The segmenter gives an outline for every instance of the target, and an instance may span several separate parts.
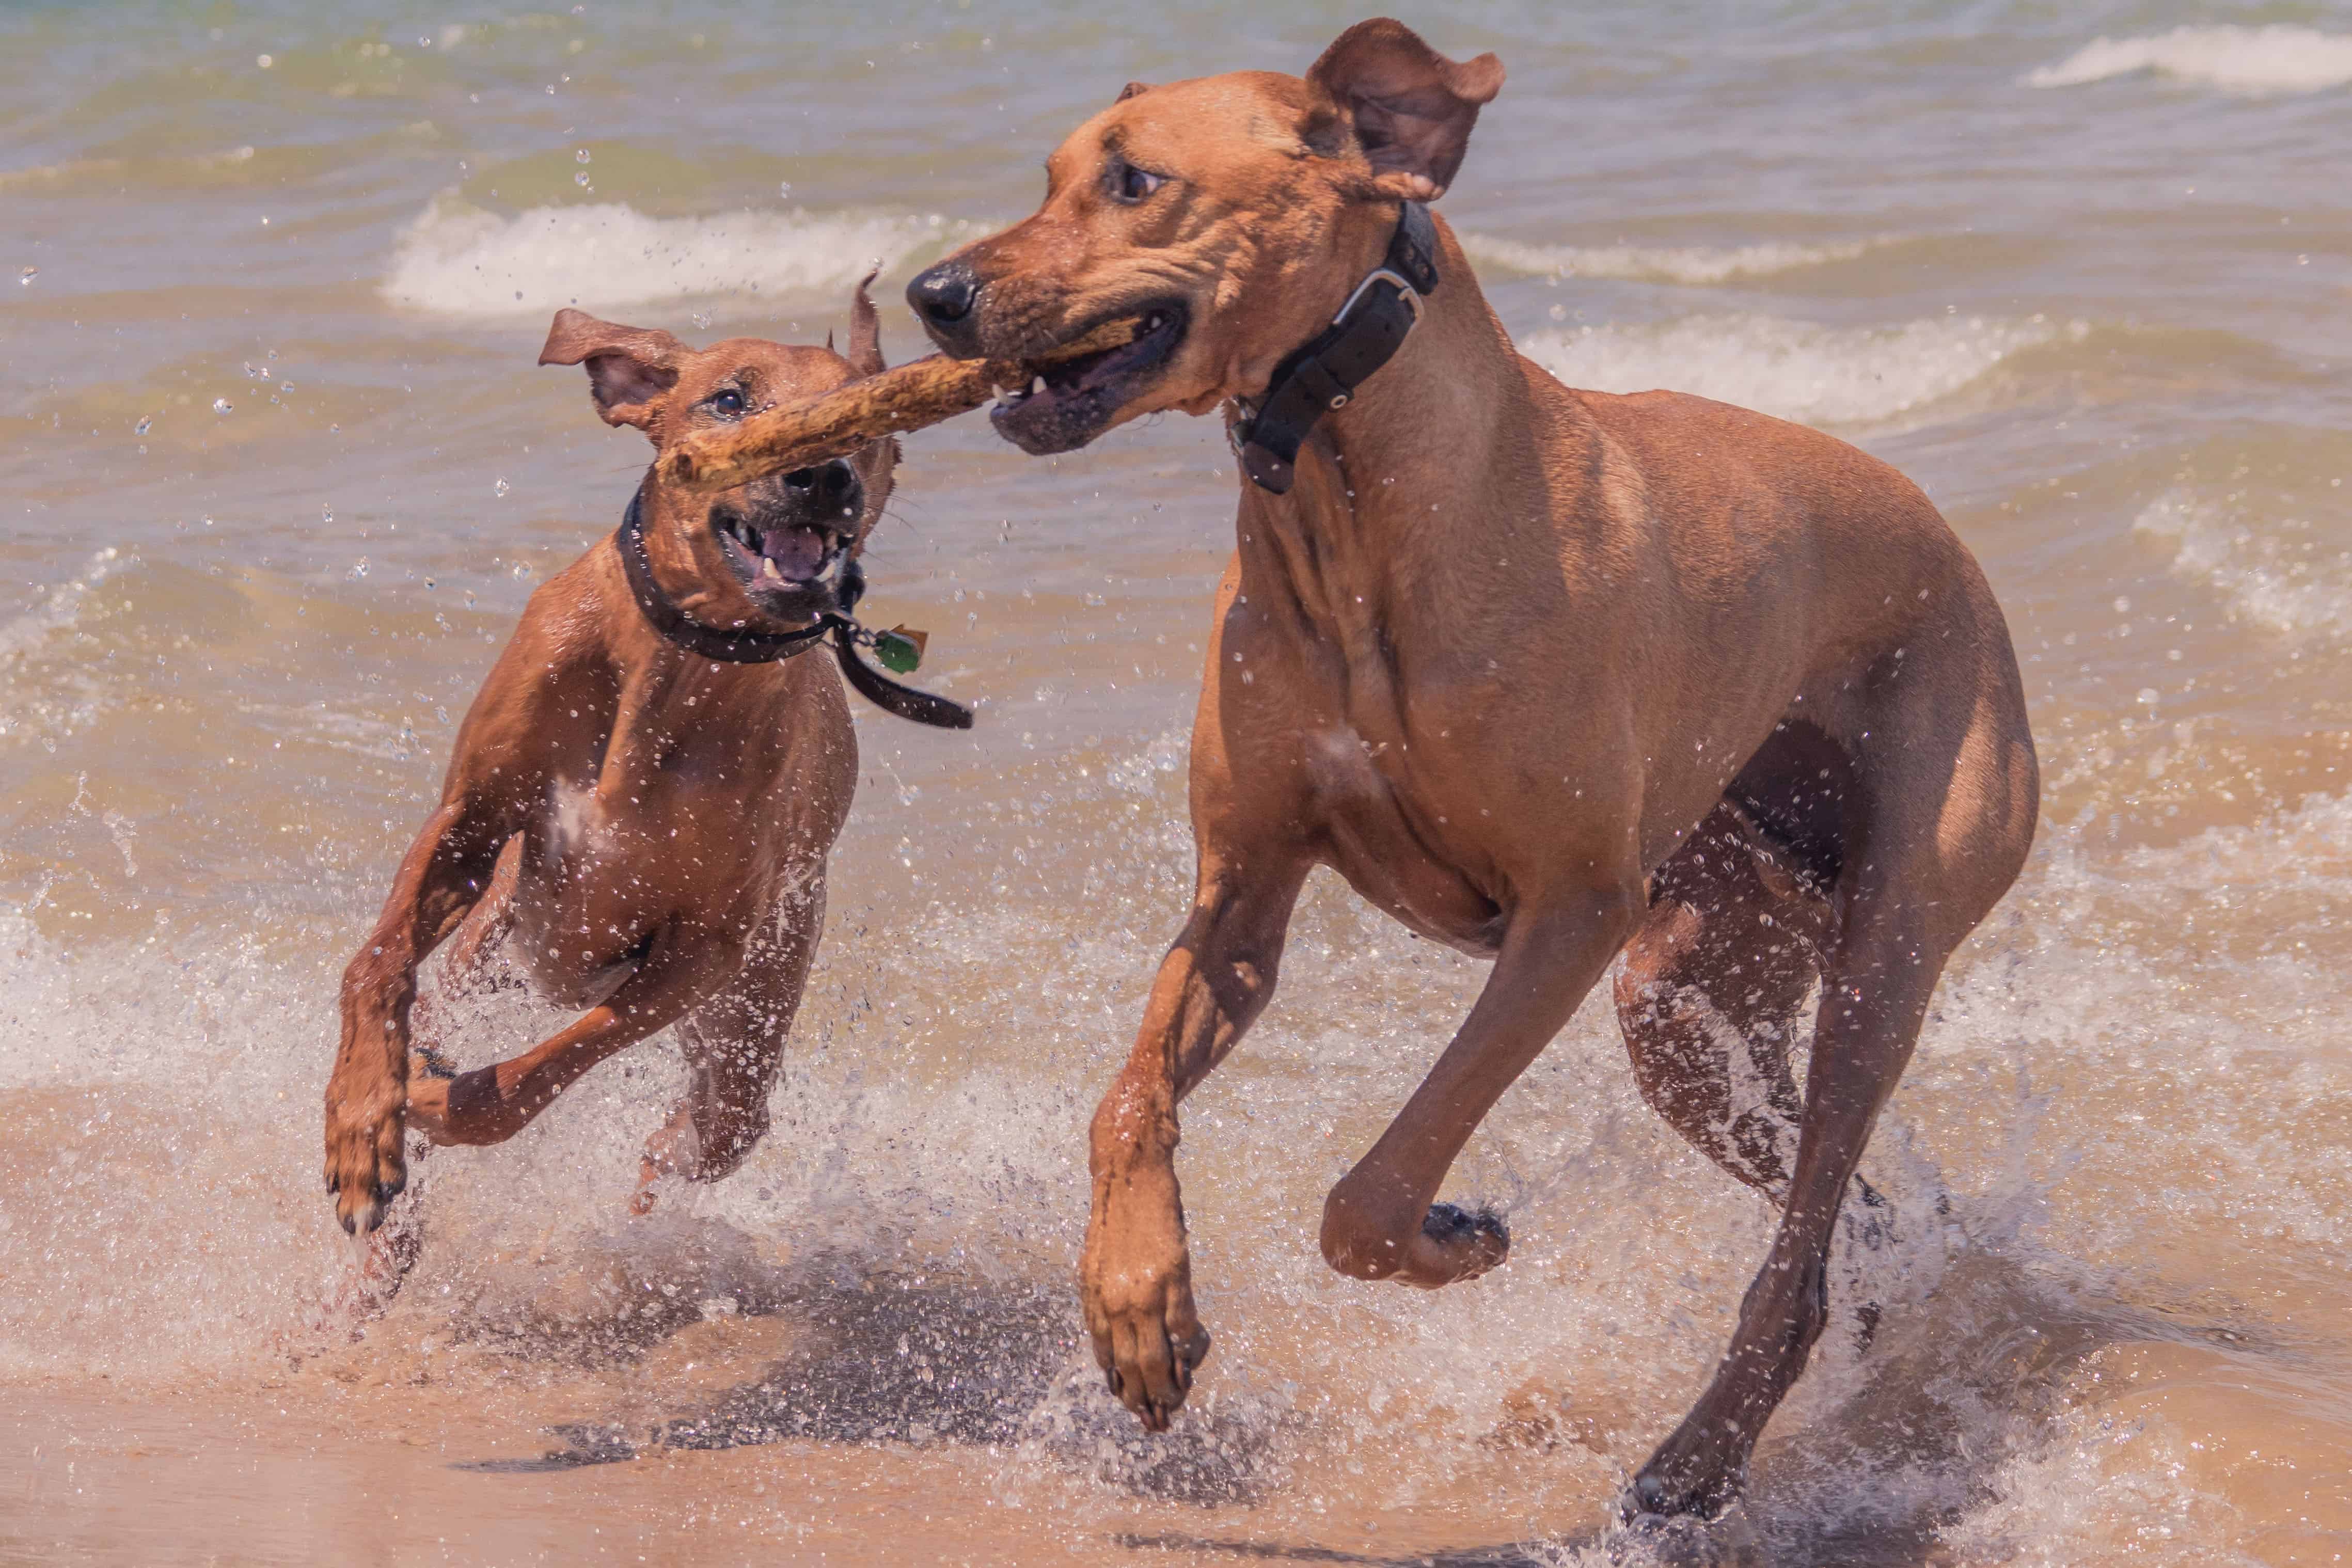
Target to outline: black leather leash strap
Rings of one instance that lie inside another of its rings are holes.
[[[1233,428],[1232,439],[1245,473],[1262,488],[1280,496],[1292,486],[1297,453],[1318,420],[1350,402],[1356,390],[1393,356],[1419,319],[1423,297],[1434,292],[1439,281],[1435,225],[1424,203],[1405,201],[1383,262],[1360,282],[1328,328],[1287,357],[1276,370],[1255,413]]]
[[[973,727],[974,716],[971,709],[947,698],[895,682],[857,657],[855,623],[839,617],[827,616],[825,622],[834,630],[836,658],[845,680],[864,697],[892,715],[934,727],[966,730]]]
[[[788,633],[720,630],[696,620],[667,595],[655,578],[645,542],[640,494],[633,496],[615,539],[634,599],[649,623],[664,638],[684,650],[716,661],[737,664],[773,663],[804,652],[830,632],[839,668],[852,687],[869,701],[895,716],[936,727],[969,730],[973,725],[972,710],[946,698],[897,683],[865,663],[856,652],[863,631],[850,616],[866,588],[862,570],[855,561],[845,563],[836,594],[843,613],[824,615],[812,626]]]

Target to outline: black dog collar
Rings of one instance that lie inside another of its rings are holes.
[[[1295,459],[1305,438],[1322,414],[1345,407],[1358,387],[1393,356],[1420,319],[1423,298],[1438,287],[1436,228],[1424,203],[1406,201],[1381,265],[1361,279],[1328,328],[1286,358],[1277,368],[1255,413],[1234,425],[1230,435],[1244,471],[1258,486],[1276,495],[1286,494],[1293,485]]]
[[[736,664],[772,663],[799,654],[830,632],[843,675],[860,695],[892,715],[937,727],[969,730],[973,725],[972,711],[950,700],[891,681],[857,656],[857,646],[872,644],[878,637],[850,618],[866,588],[862,570],[855,560],[843,564],[836,597],[842,612],[824,614],[812,626],[788,633],[722,630],[693,619],[664,591],[654,576],[645,541],[640,493],[633,496],[614,538],[633,597],[650,625],[674,645],[714,661]]]

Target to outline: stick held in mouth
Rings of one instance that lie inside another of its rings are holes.
[[[809,466],[889,435],[929,426],[982,405],[998,385],[1025,385],[1040,363],[1055,362],[1126,346],[1142,334],[1140,318],[1108,322],[1052,351],[1050,361],[951,360],[937,354],[876,373],[826,393],[753,415],[729,428],[709,430],[681,440],[658,460],[664,480],[697,492],[731,488],[771,474]]]

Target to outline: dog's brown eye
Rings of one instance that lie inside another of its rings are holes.
[[[1113,164],[1111,184],[1115,198],[1126,204],[1139,203],[1165,183],[1166,176],[1143,170],[1121,160]]]
[[[740,416],[745,408],[745,398],[740,390],[729,388],[719,391],[706,401],[705,406],[722,417],[732,418]]]

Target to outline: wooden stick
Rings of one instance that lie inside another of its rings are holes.
[[[1124,346],[1141,335],[1139,319],[1110,322],[1056,350],[1050,360],[950,360],[938,354],[896,367],[822,395],[755,414],[731,426],[707,430],[684,438],[657,461],[662,478],[670,484],[698,493],[730,488],[772,474],[809,466],[894,434],[927,427],[989,402],[994,386],[1026,386],[1037,367]]]

